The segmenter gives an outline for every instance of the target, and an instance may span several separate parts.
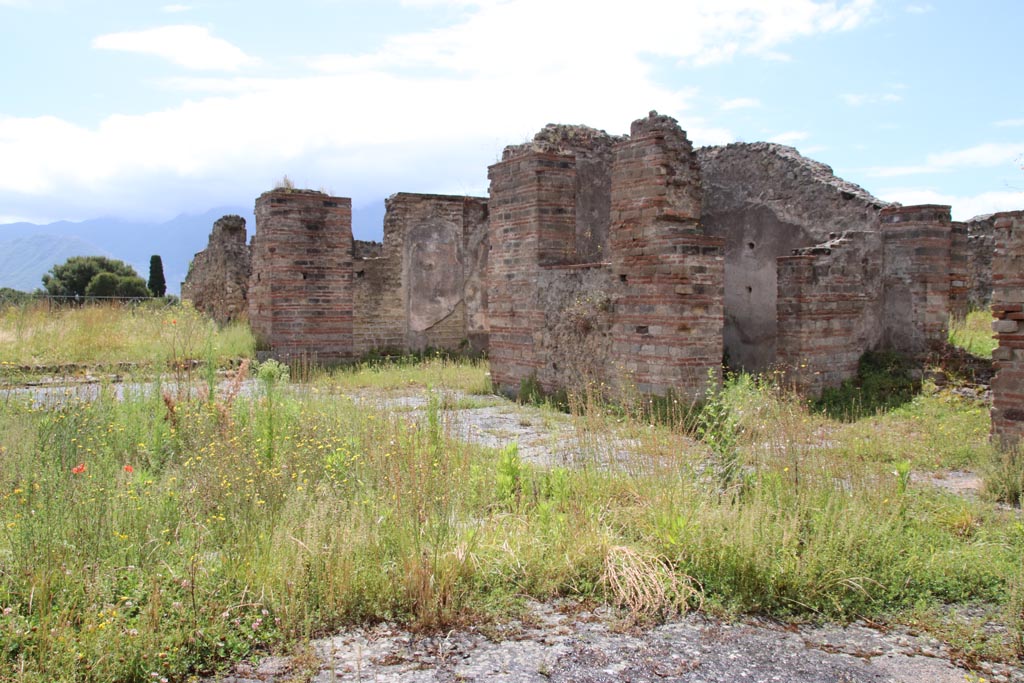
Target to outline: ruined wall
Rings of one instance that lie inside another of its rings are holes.
[[[710,370],[717,380],[722,358],[724,239],[706,236],[701,225],[702,193],[698,161],[689,141],[673,119],[653,113],[632,123],[630,139],[616,144],[612,178],[612,230],[610,243],[613,275],[627,286],[615,304],[613,355],[624,364],[628,380],[642,393],[664,395],[670,392],[697,400],[704,394]]]
[[[994,244],[994,215],[985,215],[973,218],[966,222],[967,234],[967,259],[968,289],[967,296],[969,308],[977,310],[988,308],[992,300],[993,284],[992,280]]]
[[[195,254],[185,280],[181,286],[181,298],[192,302],[196,309],[211,317],[221,325],[247,314],[248,281],[251,269],[249,247],[246,243],[246,223],[244,218],[236,215],[227,215],[215,221],[206,249]]]
[[[935,345],[946,343],[950,310],[950,285],[952,230],[949,206],[921,205],[902,207],[889,207],[882,210],[880,217],[883,237],[884,287],[883,325],[885,332],[883,343],[886,348],[910,355],[920,355]]]
[[[768,143],[737,143],[726,146],[704,148],[698,151],[702,172],[703,194],[702,222],[708,234],[725,238],[725,316],[724,343],[730,364],[751,371],[766,371],[776,360],[778,327],[776,319],[777,293],[777,257],[791,255],[793,250],[821,244],[845,232],[876,231],[879,210],[888,204],[874,197],[860,187],[836,177],[828,166],[803,157],[791,147]]]
[[[404,351],[430,348],[486,350],[486,300],[483,279],[487,258],[487,205],[485,200],[471,197],[399,193],[387,199],[384,226],[384,243],[378,255],[354,260],[355,334],[355,352],[361,354],[376,350]]]
[[[995,247],[992,264],[992,310],[995,317],[993,328],[998,340],[998,347],[993,354],[997,372],[992,382],[993,403],[991,413],[993,438],[1004,447],[1019,446],[1024,435],[1024,211],[997,213],[992,218]]]
[[[557,147],[529,144],[506,148],[502,161],[491,167],[489,291],[490,354],[492,380],[501,391],[515,392],[523,382],[534,379],[547,391],[598,385],[663,394],[670,391],[696,398],[704,392],[709,370],[716,373],[721,357],[722,241],[704,236],[699,225],[701,195],[696,157],[675,120],[653,114],[633,124],[631,139],[613,142],[608,197],[610,235],[600,251],[608,255],[609,262],[577,263],[593,250],[580,246],[579,207],[605,204],[587,184],[587,201],[580,202],[579,159],[589,164],[593,156],[569,145]]]
[[[970,280],[969,270],[970,266],[968,250],[968,225],[963,222],[952,222],[950,230],[949,314],[959,319],[965,318],[970,308],[969,298]]]
[[[280,188],[263,194],[256,200],[256,231],[252,245],[252,270],[249,286],[249,319],[258,341],[279,358],[286,359],[304,356],[328,362],[351,358],[353,354],[353,313],[351,203],[349,199],[329,196],[321,192]]]
[[[796,251],[794,255],[778,258],[778,364],[785,372],[785,382],[804,395],[819,395],[824,388],[837,386],[856,374],[859,360],[864,351],[878,347],[882,336],[882,238],[879,232],[851,232],[821,245]]]

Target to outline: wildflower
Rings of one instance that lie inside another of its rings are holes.
[[[86,464],[84,462],[80,462],[78,465],[72,468],[72,473],[76,475],[81,474],[85,472],[87,468]]]
[[[133,473],[134,471],[133,467],[129,464],[125,464],[123,468],[123,471],[129,474]]]

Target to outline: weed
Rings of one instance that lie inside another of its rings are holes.
[[[852,421],[906,404],[920,391],[921,383],[915,375],[913,364],[907,357],[891,352],[868,351],[860,359],[856,377],[843,383],[840,387],[827,389],[815,403],[816,408],[833,418]]]

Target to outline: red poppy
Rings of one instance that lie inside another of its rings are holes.
[[[72,473],[76,475],[81,474],[85,472],[87,468],[86,464],[83,462],[72,468]]]
[[[124,472],[125,472],[129,474],[133,473],[134,469],[133,468],[130,464],[126,464],[123,468]]]

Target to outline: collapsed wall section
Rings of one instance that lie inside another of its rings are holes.
[[[882,247],[880,234],[876,232],[851,232],[821,245],[795,251],[794,255],[778,258],[778,364],[785,372],[785,381],[803,395],[819,395],[824,388],[837,386],[856,374],[859,360],[864,351],[878,346],[882,331],[880,322],[881,312]]]
[[[997,373],[992,381],[993,403],[991,413],[993,438],[1002,446],[1009,448],[1020,446],[1024,433],[1024,211],[997,213],[992,218],[995,246],[992,262],[992,309],[995,320],[992,325],[999,345],[993,354]]]
[[[249,284],[249,319],[257,341],[278,358],[289,359],[304,356],[328,362],[351,358],[354,354],[353,315],[351,202],[349,198],[331,197],[321,192],[280,188],[261,195],[256,201],[256,231],[252,245],[252,271]]]
[[[754,372],[766,371],[776,362],[779,330],[776,316],[778,283],[776,258],[792,255],[793,250],[819,245],[846,232],[877,231],[879,210],[887,205],[858,186],[836,177],[828,166],[804,157],[792,147],[769,143],[736,143],[725,146],[701,148],[698,152],[702,172],[703,194],[702,222],[708,234],[725,238],[724,346],[730,365]]]
[[[947,340],[950,309],[950,288],[952,225],[949,206],[933,205],[903,206],[882,209],[880,217],[883,238],[884,288],[883,324],[885,331],[883,343],[886,348],[909,355],[919,355]]]
[[[195,308],[222,324],[245,317],[248,307],[248,281],[251,270],[250,250],[246,242],[246,223],[244,218],[236,215],[227,215],[215,221],[206,249],[195,254],[181,288],[182,299],[191,301]]]

